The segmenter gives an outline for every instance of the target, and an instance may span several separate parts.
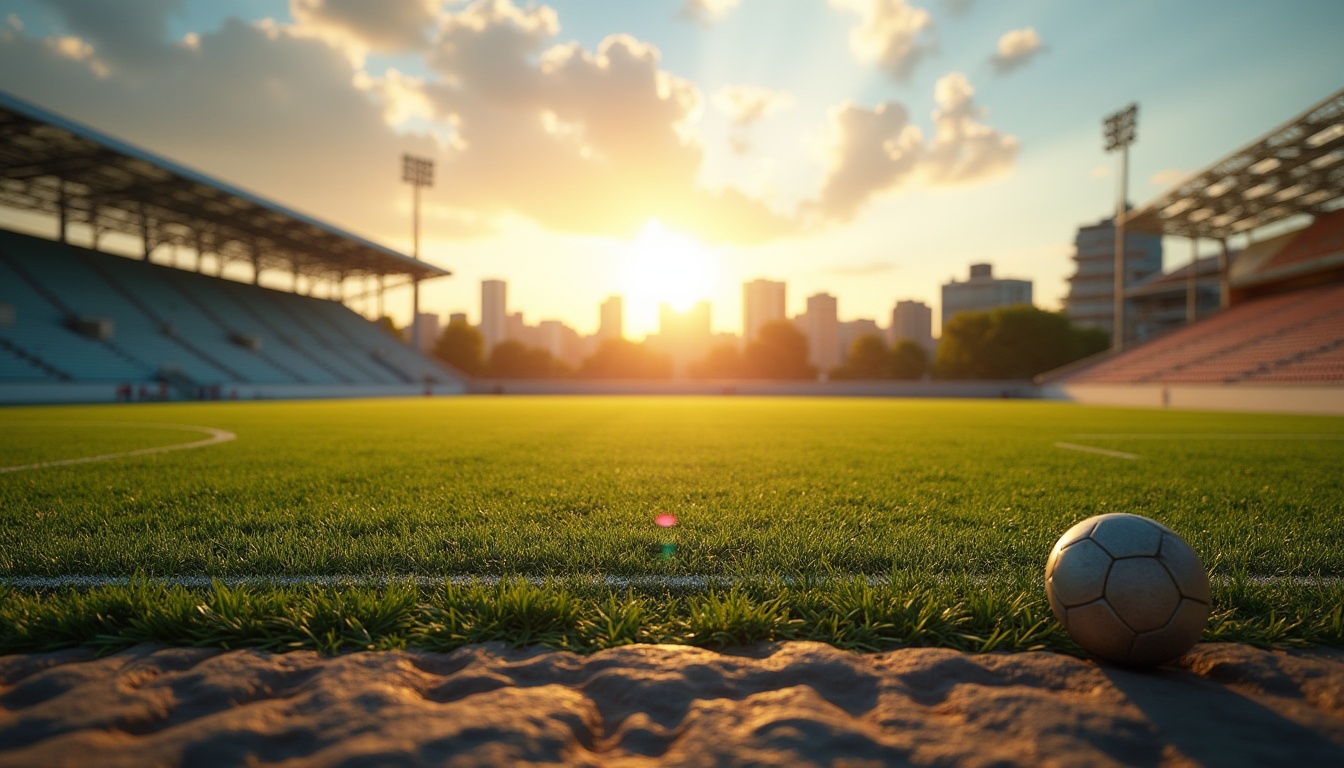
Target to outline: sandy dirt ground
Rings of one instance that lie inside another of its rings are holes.
[[[315,654],[139,647],[100,659],[82,650],[0,657],[0,766],[419,765],[654,765],[1011,766],[1069,765],[1344,766],[1344,652],[1323,650],[1282,653],[1229,644],[1201,644],[1178,663],[1150,672],[1131,671],[1051,653],[969,655],[949,650],[917,648],[863,656],[812,643],[786,643],[722,653],[673,645],[612,649],[590,656],[488,645],[448,653],[386,652],[323,657]]]

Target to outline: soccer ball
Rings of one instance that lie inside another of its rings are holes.
[[[1056,543],[1046,565],[1046,591],[1053,612],[1069,634],[1083,648],[1104,660],[1135,666],[1153,666],[1177,659],[1200,639],[1210,611],[1210,586],[1206,571],[1193,549],[1172,530],[1144,516],[1115,513],[1091,517],[1071,527]]]

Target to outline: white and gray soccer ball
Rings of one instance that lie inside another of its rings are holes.
[[[1105,660],[1133,666],[1153,666],[1177,659],[1198,641],[1209,617],[1211,596],[1209,578],[1196,552],[1172,530],[1149,518],[1133,514],[1117,513],[1093,516],[1073,526],[1055,543],[1046,566],[1046,591],[1053,612],[1069,634],[1082,648]]]

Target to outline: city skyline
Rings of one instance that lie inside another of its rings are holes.
[[[12,0],[0,22],[0,90],[379,242],[411,252],[411,190],[399,181],[399,159],[406,152],[435,161],[435,186],[423,192],[420,253],[455,276],[424,283],[421,310],[443,315],[474,307],[481,279],[506,278],[517,305],[591,335],[599,324],[592,307],[613,293],[623,296],[626,333],[637,338],[657,329],[659,304],[713,303],[713,331],[742,333],[742,284],[759,276],[790,284],[787,314],[803,312],[806,297],[827,292],[841,297],[840,318],[885,318],[896,300],[939,301],[939,286],[977,261],[1034,282],[1037,305],[1058,310],[1068,290],[1074,234],[1115,209],[1116,161],[1103,150],[1102,118],[1134,101],[1142,107],[1131,157],[1131,199],[1138,205],[1337,89],[1344,56],[1333,32],[1344,26],[1344,6],[1337,3],[1141,2],[1120,8],[1089,2],[1012,5],[946,0],[651,0],[639,3],[396,0],[362,7],[320,0],[126,4],[114,12],[43,0]],[[409,290],[389,290],[385,308],[400,325],[410,321]],[[1164,269],[1180,268],[1193,254],[1168,247]]]

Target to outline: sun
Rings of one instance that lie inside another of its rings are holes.
[[[659,305],[668,304],[678,311],[685,311],[699,301],[708,299],[714,291],[717,275],[715,256],[708,248],[689,237],[667,229],[659,221],[649,222],[630,247],[624,259],[625,267],[623,286],[630,325],[655,330]]]

